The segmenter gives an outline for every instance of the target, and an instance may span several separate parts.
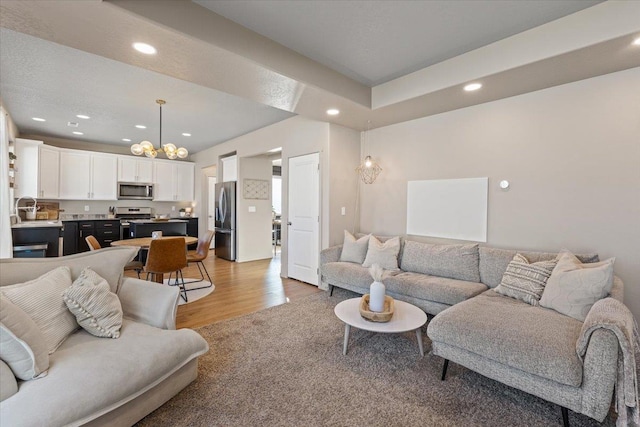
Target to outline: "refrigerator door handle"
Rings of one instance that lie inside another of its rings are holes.
[[[227,209],[226,194],[224,187],[221,188],[220,199],[221,221],[224,225],[226,218]]]

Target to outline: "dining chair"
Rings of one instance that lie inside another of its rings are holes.
[[[200,280],[198,280],[188,283],[194,283],[203,282],[205,279],[203,272],[203,268],[210,285],[197,288],[188,289],[192,290],[208,288],[212,286],[212,281],[206,268],[203,262],[208,256],[209,251],[209,247],[214,236],[214,231],[208,230],[206,234],[201,238],[199,238],[196,250],[193,252],[188,252],[187,257],[188,263],[196,263],[201,276]]]
[[[146,273],[146,279],[149,280],[149,275],[153,275],[154,280],[158,274],[162,275],[166,274],[170,274],[168,284],[172,286],[179,286],[180,290],[180,295],[186,303],[188,302],[187,291],[185,287],[184,278],[182,274],[182,269],[188,266],[187,261],[185,239],[182,237],[175,237],[171,238],[167,238],[151,240],[144,270]],[[174,272],[176,276],[175,282],[171,284],[171,277]]]
[[[140,274],[144,267],[140,261],[131,261],[124,266],[124,271],[136,271],[138,278],[140,278]],[[90,236],[85,237],[85,241],[86,241],[91,251],[98,250],[102,248],[99,242],[93,235],[88,235]]]

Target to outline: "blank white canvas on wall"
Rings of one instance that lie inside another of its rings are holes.
[[[407,195],[407,235],[427,236],[482,242],[487,242],[487,219],[488,177],[481,178],[447,179],[439,180],[409,181]]]

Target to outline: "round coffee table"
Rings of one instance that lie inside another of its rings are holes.
[[[335,307],[334,311],[337,317],[345,323],[345,332],[343,350],[343,355],[346,355],[347,351],[350,329],[352,327],[368,331],[382,333],[401,333],[415,330],[418,342],[420,355],[424,356],[421,328],[427,321],[427,316],[421,309],[411,304],[398,300],[394,300],[395,310],[392,319],[388,322],[374,322],[364,319],[360,314],[359,309],[361,298],[353,298],[341,302]]]

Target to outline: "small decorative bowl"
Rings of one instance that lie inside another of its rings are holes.
[[[394,300],[392,297],[385,295],[384,308],[382,312],[375,312],[370,310],[369,306],[370,296],[369,294],[366,294],[362,297],[359,309],[361,316],[365,319],[370,321],[383,323],[390,321],[393,315],[394,311]]]

